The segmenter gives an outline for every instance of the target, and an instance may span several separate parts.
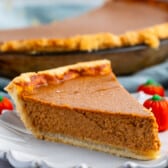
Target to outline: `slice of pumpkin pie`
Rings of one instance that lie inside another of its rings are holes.
[[[160,147],[160,143],[158,137],[158,128],[153,114],[141,105],[120,85],[111,69],[110,61],[106,60],[101,60],[99,61],[85,62],[49,70],[37,72],[38,73],[24,73],[14,79],[6,88],[6,89],[15,101],[18,112],[25,125],[37,138],[60,142],[73,145],[101,151],[121,156],[130,157],[144,160],[155,159],[158,155]]]

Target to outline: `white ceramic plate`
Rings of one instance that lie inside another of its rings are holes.
[[[115,168],[119,167],[128,168],[149,168],[147,167],[156,168],[160,168],[168,165],[168,131],[159,134],[160,139],[162,144],[161,151],[161,158],[151,161],[140,161],[119,157],[104,153],[100,152],[92,151],[83,148],[75,147],[58,143],[47,142],[34,138],[30,132],[26,130],[23,124],[18,116],[15,112],[5,111],[0,117],[0,158],[6,158],[14,166],[18,168],[32,168],[36,167],[45,168]],[[150,96],[140,93],[138,94],[133,94],[133,96],[137,98],[141,103]]]

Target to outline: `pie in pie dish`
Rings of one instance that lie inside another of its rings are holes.
[[[168,39],[168,3],[160,1],[152,0],[108,0],[104,5],[99,8],[85,14],[81,16],[74,18],[68,19],[48,25],[34,27],[30,28],[2,31],[0,33],[0,52],[28,52],[32,53],[41,52],[54,52],[77,51],[88,51],[112,48],[117,47],[132,46],[140,44],[146,44],[154,48],[158,47],[161,39]]]
[[[0,75],[5,77],[12,78],[19,75],[20,73],[32,71],[39,71],[44,69],[48,69],[75,63],[79,62],[103,59],[108,59],[112,61],[113,71],[118,75],[124,75],[136,72],[142,69],[159,63],[167,59],[168,45],[168,3],[164,1],[148,0],[108,0],[99,7],[77,17],[71,18],[45,25],[41,25],[27,28],[7,30],[0,30],[0,64],[1,68]]]
[[[9,85],[5,88],[15,101],[17,110],[24,124],[37,138],[64,143],[110,153],[115,155],[128,157],[145,160],[154,159],[158,157],[160,148],[160,142],[158,138],[158,127],[155,119],[152,113],[146,109],[141,105],[120,85],[111,69],[110,61],[106,60],[99,60],[97,61],[85,62],[58,68],[37,72],[25,73],[13,79]]]

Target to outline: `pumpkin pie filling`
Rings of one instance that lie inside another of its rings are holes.
[[[158,137],[157,125],[154,117],[151,112],[147,110],[141,105],[119,84],[111,70],[109,61],[105,60],[101,61],[88,62],[51,70],[43,71],[36,73],[27,73],[15,78],[7,87],[6,89],[15,100],[17,109],[26,127],[31,130],[36,137],[43,139],[62,142],[74,145],[102,151],[122,156],[131,157],[145,160],[157,158],[159,152],[160,144]]]
[[[155,48],[159,46],[159,40],[164,39],[168,37],[168,33],[167,29],[168,25],[168,3],[151,0],[144,1],[136,0],[111,0],[106,2],[103,6],[85,14],[75,18],[68,19],[48,25],[40,26],[29,28],[14,30],[9,30],[0,32],[1,41],[0,50],[2,52],[14,51],[21,52],[28,52],[32,51],[37,52],[70,51],[78,50],[87,51],[126,46],[142,44],[144,43],[150,46]]]

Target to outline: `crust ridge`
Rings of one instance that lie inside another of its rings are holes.
[[[32,72],[24,73],[17,77],[12,80],[12,82],[4,89],[7,91],[12,90],[10,89],[14,88],[14,85],[21,86],[20,88],[30,89],[30,90],[36,87],[41,87],[39,86],[47,85],[51,83],[58,84],[67,80],[69,80],[82,76],[88,76],[105,75],[109,74],[112,70],[111,69],[111,64],[109,60],[99,60],[97,61],[92,61],[79,63],[72,65],[61,67],[53,69],[46,70],[37,72]],[[112,77],[115,79],[115,76]]]
[[[0,52],[16,52],[39,53],[43,52],[47,53],[56,52],[60,52],[81,51],[91,51],[107,49],[121,47],[132,46],[141,44],[145,44],[153,48],[158,48],[160,44],[160,40],[168,38],[168,23],[164,23],[166,24],[155,25],[154,27],[150,27],[143,30],[127,32],[118,36],[114,34],[106,32],[97,34],[80,35],[67,38],[60,39],[54,38],[46,39],[48,38],[38,39],[24,40],[10,41],[4,42],[0,44]]]

